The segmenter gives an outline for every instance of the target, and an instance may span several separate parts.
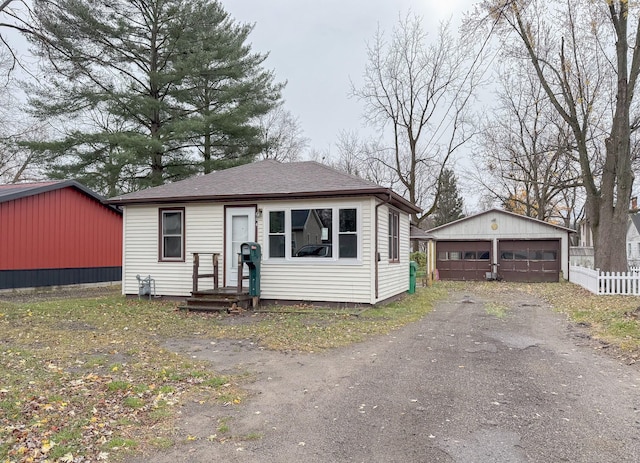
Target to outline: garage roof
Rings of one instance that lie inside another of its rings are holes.
[[[433,233],[453,226],[459,223],[493,213],[497,213],[513,217],[521,220],[530,221],[542,225],[554,228],[565,232],[576,233],[576,231],[574,230],[560,225],[554,224],[518,214],[495,208],[483,212],[468,216],[446,224],[428,230],[427,233]]]

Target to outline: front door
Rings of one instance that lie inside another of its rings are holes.
[[[225,286],[237,287],[238,274],[238,255],[242,243],[251,241],[255,241],[255,207],[230,207],[226,209],[225,225],[226,226],[225,235]],[[248,269],[245,264],[244,272],[248,275]]]

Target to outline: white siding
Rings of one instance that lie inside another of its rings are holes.
[[[344,199],[302,201],[283,201],[262,203],[258,206],[263,210],[262,219],[258,221],[258,236],[262,245],[265,241],[265,231],[268,223],[269,211],[285,210],[305,208],[327,208],[332,207],[357,208],[360,233],[358,237],[359,243],[358,259],[343,261],[324,260],[320,258],[311,260],[269,259],[263,244],[262,276],[261,283],[261,297],[265,299],[365,303],[372,303],[372,253],[371,232],[373,225],[371,211],[373,200],[368,198]]]
[[[638,231],[631,218],[629,218],[626,238],[627,254],[628,266],[632,267],[636,267],[640,265],[640,234]]]
[[[200,204],[190,205],[174,204],[161,207],[185,207],[185,221],[186,241],[185,262],[160,262],[158,258],[159,222],[159,206],[125,206],[124,223],[123,290],[124,294],[137,294],[138,290],[136,275],[139,274],[145,278],[148,274],[155,280],[157,294],[167,296],[184,296],[190,294],[192,287],[192,275],[193,263],[192,252],[219,252],[222,260],[223,246],[223,206],[216,204]],[[207,281],[201,280],[200,285],[203,290],[213,285]],[[210,263],[210,257],[205,256],[200,259],[204,266]]]
[[[410,220],[408,214],[398,211],[400,219],[399,252],[400,262],[389,262],[389,255],[388,236],[389,222],[388,218],[389,210],[388,206],[378,207],[379,221],[379,246],[380,258],[378,271],[379,275],[378,298],[375,302],[384,300],[409,290],[409,278],[410,244],[409,238],[410,228]]]
[[[369,197],[358,198],[315,200],[270,201],[257,204],[257,241],[262,245],[263,257],[261,268],[261,297],[265,299],[363,303],[375,303],[404,292],[408,289],[409,235],[409,215],[400,211],[400,263],[388,263],[388,206],[375,207],[378,201]],[[123,293],[138,294],[137,275],[154,277],[158,296],[188,296],[192,288],[192,252],[220,252],[220,283],[224,282],[224,205],[207,203],[165,205],[161,207],[185,207],[186,253],[185,262],[158,262],[158,245],[159,205],[126,206],[124,215],[123,276]],[[357,208],[359,225],[359,246],[357,259],[335,260],[270,259],[267,255],[265,230],[268,223],[269,211],[308,208],[330,208]],[[374,235],[376,210],[379,215],[379,294],[375,298],[375,246]],[[203,289],[211,287],[211,283],[201,280],[199,286]],[[209,256],[203,256],[200,263],[210,265]]]

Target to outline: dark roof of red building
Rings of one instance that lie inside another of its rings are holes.
[[[100,203],[106,207],[121,213],[119,209],[105,203],[105,199],[100,195],[74,180],[61,180],[59,181],[47,181],[31,183],[3,184],[0,185],[0,203],[11,201],[69,187],[76,189]]]
[[[341,197],[371,195],[390,200],[391,204],[408,212],[420,212],[419,208],[390,189],[313,161],[282,163],[272,160],[265,160],[211,173],[192,177],[188,179],[119,196],[107,200],[108,203],[121,205],[132,204],[201,201],[223,201]]]
[[[435,237],[424,230],[412,224],[411,223],[410,230],[410,240],[423,241],[427,241],[435,239]]]

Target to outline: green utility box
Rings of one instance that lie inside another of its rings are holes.
[[[409,294],[414,294],[416,290],[416,283],[418,267],[417,263],[414,261],[410,261],[409,274],[410,277]]]
[[[260,274],[261,252],[261,246],[255,242],[247,242],[241,244],[240,253],[242,262],[248,266],[249,270],[249,296],[256,297],[260,297]]]

